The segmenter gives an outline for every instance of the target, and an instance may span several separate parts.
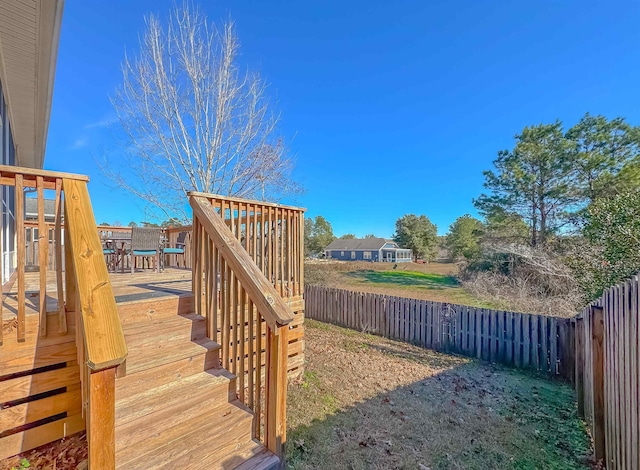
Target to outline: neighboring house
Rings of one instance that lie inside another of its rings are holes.
[[[366,238],[362,239],[336,239],[325,248],[325,257],[328,259],[334,259],[348,261],[392,262],[411,262],[412,256],[411,250],[400,248],[396,242],[382,238]]]
[[[25,220],[30,220],[37,221],[38,215],[37,198],[25,198]],[[55,223],[55,200],[45,199],[44,204],[45,222]]]
[[[39,169],[43,168],[44,157],[52,99],[54,76],[63,6],[63,0],[34,1],[30,0],[0,0],[0,164]],[[16,258],[15,192],[15,187],[3,185],[1,190],[2,210],[2,282],[6,282],[15,269]]]

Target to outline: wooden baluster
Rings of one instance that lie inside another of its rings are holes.
[[[238,202],[237,205],[236,229],[235,231],[237,240],[241,242],[242,234],[242,204]]]
[[[229,228],[233,234],[235,236],[236,236],[235,229],[235,204],[233,201],[229,201],[229,210],[230,214],[229,219]]]
[[[211,258],[209,281],[209,306],[207,322],[207,334],[209,338],[218,342],[217,335],[218,296],[218,251],[210,238],[208,241],[210,247],[209,251]]]
[[[272,286],[274,282],[274,266],[275,262],[274,257],[275,254],[274,249],[274,212],[273,208],[269,207],[268,210],[268,248],[267,252],[268,260],[268,273],[267,277]]]
[[[222,256],[220,256],[220,317],[221,315],[220,322],[221,326],[220,331],[220,341],[222,357],[222,363],[225,368],[228,368],[228,357],[226,351],[229,350],[224,348],[227,342],[229,325],[227,319],[226,310],[227,312],[227,297],[226,299],[227,291],[227,267],[226,262]]]
[[[224,283],[225,311],[224,313],[226,325],[225,331],[227,336],[223,344],[223,349],[226,362],[225,368],[229,369],[231,364],[230,359],[231,331],[231,301],[232,279],[230,267],[225,263],[225,285]]]
[[[17,258],[18,305],[17,328],[17,339],[20,343],[25,341],[25,304],[26,300],[25,277],[25,256],[26,248],[24,218],[24,195],[23,176],[19,174],[15,176],[16,186],[16,193],[15,216],[16,220],[17,242],[16,252]]]
[[[267,276],[267,272],[265,270],[266,266],[265,249],[266,238],[265,240],[265,211],[263,206],[261,206],[260,223],[260,235],[261,265],[261,269],[264,275]]]
[[[257,207],[254,203],[253,208],[253,228],[252,232],[253,250],[253,259],[256,264],[258,263],[257,253],[258,229]]]
[[[304,248],[304,212],[299,212],[298,231],[298,258],[297,262],[299,267],[299,274],[298,278],[299,290],[299,294],[302,294],[304,291],[304,255],[305,257]]]
[[[245,403],[245,346],[246,338],[245,340],[246,331],[245,326],[246,314],[245,310],[246,306],[246,293],[239,282],[238,284],[239,288],[240,301],[239,324],[240,322],[239,335],[240,340],[239,343],[239,379],[240,384],[239,389],[239,398],[242,403]]]
[[[114,469],[116,464],[115,457],[115,388],[116,368],[110,368],[105,370],[90,372],[89,377],[89,397],[87,430],[88,442],[89,468],[104,469]]]
[[[40,337],[46,337],[47,333],[46,291],[47,258],[48,246],[48,231],[45,223],[44,182],[42,176],[36,176],[37,198],[38,220],[38,250],[39,254],[38,258],[39,270],[39,312],[40,316],[39,333]]]
[[[256,311],[256,365],[254,395],[255,412],[254,415],[254,437],[259,440],[261,436],[261,417],[262,409],[261,404],[262,374],[263,364],[262,341],[262,319],[260,312]]]
[[[58,326],[60,334],[66,334],[68,330],[65,311],[63,287],[62,236],[62,179],[56,179],[55,212],[54,246],[55,254],[55,263],[56,281],[58,305],[58,315],[59,317]]]
[[[276,207],[273,212],[274,212],[272,221],[271,234],[273,238],[273,248],[272,252],[273,262],[273,268],[272,275],[271,279],[272,283],[278,292],[281,293],[281,290],[278,288],[280,275],[279,270],[280,261],[278,254],[280,253],[279,246],[279,226],[278,222],[279,218],[278,208]]]
[[[200,261],[198,258],[198,246],[200,234],[198,218],[194,217],[192,227],[192,287],[194,295],[194,299],[196,311],[199,315],[197,300],[199,298],[198,285],[197,278],[198,280],[197,272],[198,274]],[[133,256],[131,261],[133,263]]]
[[[65,312],[75,312],[78,304],[77,299],[77,284],[75,272],[75,267],[73,261],[73,253],[71,244],[70,231],[67,229],[64,230],[64,242],[65,264]],[[79,313],[75,315],[78,317]],[[76,332],[80,331],[78,328]]]
[[[250,252],[250,208],[249,204],[245,204],[245,249],[249,254]]]
[[[293,277],[292,268],[292,256],[293,252],[292,247],[292,232],[291,228],[292,226],[291,222],[292,218],[292,211],[287,208],[286,215],[287,215],[286,222],[286,226],[287,246],[286,250],[287,282],[286,287],[287,285],[288,290],[285,294],[290,298],[293,294],[293,290],[292,281]]]
[[[248,395],[248,407],[254,411],[254,402],[255,366],[254,360],[255,348],[255,322],[253,302],[248,298],[247,310],[248,316],[248,329],[247,333],[248,339]],[[255,435],[255,418],[253,424],[254,428],[253,435]]]
[[[199,282],[200,288],[200,306],[201,310],[199,310],[200,315],[205,316],[207,308],[206,303],[206,281],[205,276],[207,268],[207,256],[206,251],[209,237],[201,223],[200,225],[200,231],[198,253],[200,260]]]
[[[266,397],[265,444],[268,449],[284,460],[284,447],[286,440],[286,404],[287,370],[287,349],[288,327],[280,327],[277,335],[267,326],[267,356]]]
[[[286,242],[285,229],[285,209],[279,209],[279,217],[277,220],[277,228],[278,226],[277,234],[279,242],[279,275],[277,278],[279,287],[278,291],[281,296],[285,296],[285,272],[284,267],[285,259],[285,246]]]
[[[294,210],[292,213],[291,223],[292,237],[292,252],[290,261],[292,266],[292,296],[299,296],[298,273],[298,266],[297,262],[298,258],[298,246],[297,242],[298,232],[298,213]]]
[[[232,348],[233,368],[232,372],[236,375],[238,375],[238,351],[239,307],[239,281],[232,270],[231,274],[233,281],[233,288],[231,293],[232,299],[232,327],[233,331],[232,340],[233,338]]]
[[[206,232],[203,232],[203,253],[204,275],[204,287],[203,291],[204,303],[204,311],[200,313],[205,317],[206,325],[209,325],[209,316],[211,304],[210,301],[210,287],[211,263],[210,240]]]

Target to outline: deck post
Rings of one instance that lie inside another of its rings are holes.
[[[286,404],[287,382],[287,362],[288,326],[278,328],[277,334],[268,326],[267,333],[267,375],[266,380],[267,384],[266,403],[267,412],[265,422],[266,447],[281,459],[281,468],[284,468],[284,448],[286,441]]]
[[[89,374],[89,382],[87,428],[89,466],[90,469],[115,469],[115,388],[116,368],[110,368],[99,371],[93,371]]]

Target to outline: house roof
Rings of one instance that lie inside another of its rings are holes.
[[[0,0],[0,79],[8,108],[8,112],[16,149],[16,166],[42,168],[44,157],[51,105],[60,27],[64,0]]]
[[[336,239],[325,248],[325,250],[369,250],[373,251],[381,249],[388,241],[383,238],[365,238],[363,239]]]
[[[27,218],[37,218],[38,214],[37,199],[35,198],[25,198],[25,214]],[[45,199],[44,202],[45,214],[45,218],[55,218],[55,200],[51,199]]]

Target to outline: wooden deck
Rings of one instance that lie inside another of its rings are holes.
[[[117,303],[148,300],[156,298],[177,297],[192,294],[192,274],[190,269],[167,268],[159,274],[151,269],[139,270],[134,273],[110,273],[110,279]],[[25,302],[27,315],[37,315],[39,311],[40,298],[39,289],[39,275],[36,271],[32,273],[26,273],[26,295]],[[3,294],[4,299],[3,306],[3,319],[6,323],[16,316],[18,301],[18,288],[16,282],[10,290]],[[54,271],[48,271],[47,276],[47,295],[46,304],[48,313],[57,312],[56,278]]]

